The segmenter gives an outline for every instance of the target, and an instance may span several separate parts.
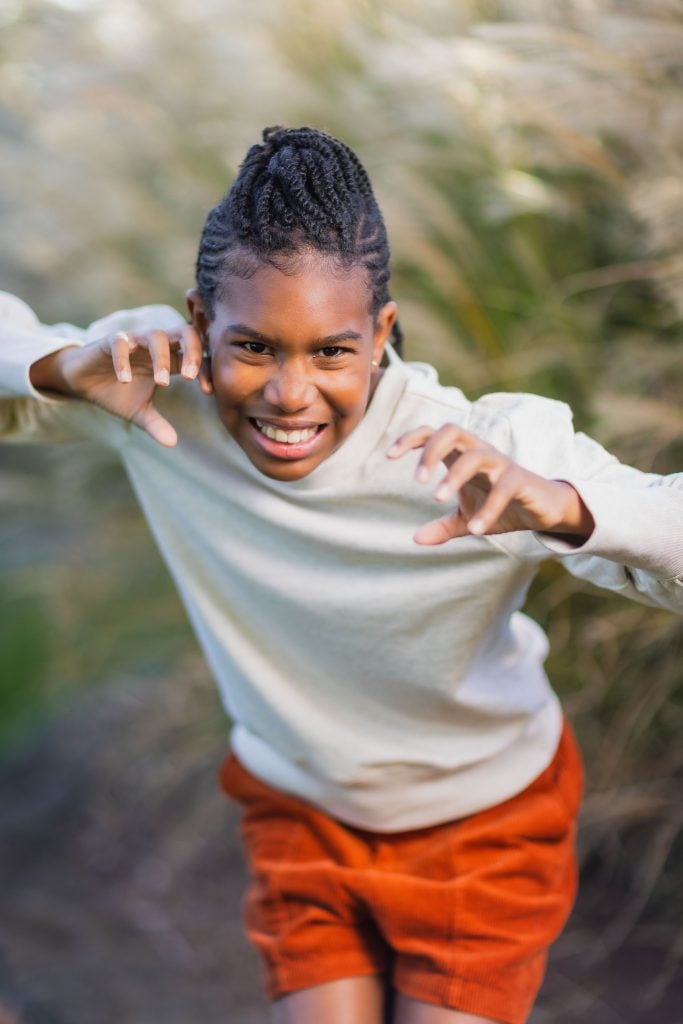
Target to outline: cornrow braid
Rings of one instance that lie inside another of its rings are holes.
[[[322,130],[306,127],[291,129],[275,126],[264,129],[262,143],[251,146],[231,188],[209,214],[201,236],[196,265],[197,287],[211,318],[226,275],[248,278],[265,261],[281,269],[310,247],[335,258],[345,267],[360,264],[367,270],[371,292],[371,315],[375,316],[381,307],[389,301],[390,255],[385,225],[366,171],[356,154],[347,146]],[[402,356],[403,335],[397,321],[393,326],[393,347]]]

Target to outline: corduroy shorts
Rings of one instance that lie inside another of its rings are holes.
[[[575,899],[577,876],[575,833],[583,780],[581,757],[570,726],[565,723],[559,747],[549,767],[520,794],[483,812],[435,826],[394,833],[377,833],[343,824],[304,801],[271,788],[250,774],[232,752],[219,769],[221,786],[242,807],[241,832],[251,876],[243,907],[247,935],[263,957],[266,995],[271,1001],[298,990],[344,977],[380,974],[398,991],[417,1000],[488,1017],[506,1024],[522,1024],[527,1018],[544,976],[548,948],[563,928]]]

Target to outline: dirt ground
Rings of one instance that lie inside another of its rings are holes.
[[[170,679],[120,680],[83,698],[0,765],[0,1024],[267,1024],[269,1014],[260,987],[259,964],[241,932],[240,905],[245,879],[235,809],[216,789],[216,769],[226,751],[227,726],[202,665],[190,661]],[[587,879],[572,922],[553,952],[548,976],[531,1024],[637,1024],[682,1024],[683,979],[657,946],[631,936],[618,950],[607,953],[602,938],[607,902],[593,880]]]

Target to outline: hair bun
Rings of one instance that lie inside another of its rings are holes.
[[[287,131],[286,127],[278,125],[263,128],[262,137],[264,143],[270,142]]]

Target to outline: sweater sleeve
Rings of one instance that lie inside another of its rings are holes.
[[[577,545],[548,533],[533,533],[526,553],[534,558],[555,557],[561,559],[569,572],[598,586],[621,593],[634,599],[683,614],[683,473],[664,475],[644,472],[622,463],[593,439],[573,429],[571,410],[563,403],[530,395],[488,396],[489,411],[503,411],[508,424],[508,453],[521,465],[548,478],[566,481],[574,487],[593,516],[595,527],[587,542]]]
[[[105,438],[121,431],[126,426],[122,421],[89,403],[63,396],[49,395],[34,388],[29,377],[32,364],[65,346],[82,346],[117,330],[174,329],[185,322],[180,313],[168,306],[152,305],[113,313],[94,322],[86,330],[64,323],[51,326],[42,324],[31,308],[10,293],[0,292],[0,442],[49,442]]]
[[[633,598],[683,614],[683,473],[660,475],[642,472],[619,462],[591,438],[579,433],[575,437],[576,468],[573,473],[559,476],[574,486],[594,519],[595,527],[590,537],[584,544],[574,547],[568,542],[548,534],[536,534],[538,539],[548,552],[562,558],[567,569],[574,575],[609,589],[620,590]]]

